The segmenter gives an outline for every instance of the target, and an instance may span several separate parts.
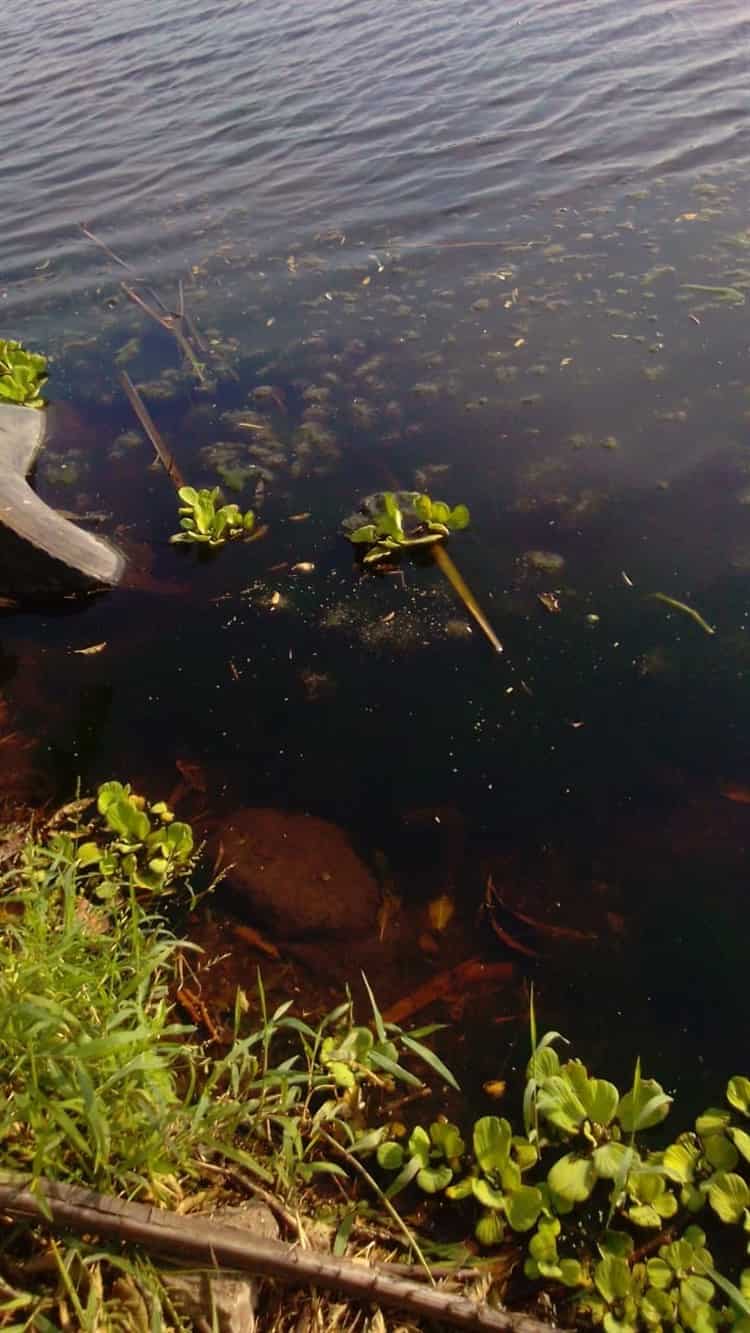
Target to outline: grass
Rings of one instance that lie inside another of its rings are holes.
[[[290,1013],[290,1002],[270,1010],[260,975],[253,1023],[247,995],[237,994],[230,1041],[224,1047],[199,1043],[192,1026],[179,1020],[172,997],[192,946],[175,935],[164,916],[165,895],[189,895],[195,856],[159,861],[158,894],[145,890],[143,827],[167,828],[172,814],[123,789],[117,818],[78,801],[42,829],[5,847],[0,892],[0,1173],[21,1172],[186,1212],[196,1204],[234,1203],[258,1191],[298,1226],[313,1185],[317,1200],[327,1197],[334,1231],[339,1215],[373,1216],[373,1206],[356,1198],[355,1174],[341,1165],[387,1132],[367,1126],[387,1119],[383,1106],[399,1082],[420,1086],[421,1080],[401,1063],[404,1056],[452,1078],[420,1038],[383,1022],[372,996],[373,1028],[357,1025],[349,997],[315,1027]],[[0,1328],[39,1330],[188,1329],[195,1326],[174,1308],[156,1265],[131,1250],[76,1240],[63,1242],[30,1222],[9,1228],[0,1242]],[[139,834],[126,829],[135,808],[148,816]],[[281,1304],[270,1326],[283,1326]]]

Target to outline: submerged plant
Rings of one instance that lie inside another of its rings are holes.
[[[387,491],[369,496],[363,501],[360,512],[345,520],[343,527],[346,535],[353,544],[366,547],[362,563],[372,566],[396,553],[433,545],[445,539],[451,532],[466,529],[470,520],[469,509],[462,503],[452,508],[444,502],[432,500],[428,495],[417,492]]]
[[[181,502],[179,510],[181,532],[173,535],[170,539],[172,543],[192,543],[205,544],[213,548],[221,547],[227,541],[249,536],[255,526],[255,515],[250,509],[243,514],[236,503],[221,504],[221,492],[218,487],[196,489],[190,486],[181,486],[177,492]]]
[[[47,379],[46,369],[48,359],[40,354],[27,351],[19,341],[0,339],[0,400],[40,409],[46,405],[39,392]]]

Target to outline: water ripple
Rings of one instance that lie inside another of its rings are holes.
[[[6,282],[24,276],[45,257],[73,259],[64,279],[71,290],[84,286],[96,261],[73,238],[77,218],[106,223],[112,244],[164,242],[163,217],[169,212],[170,263],[177,269],[188,263],[198,213],[246,210],[252,230],[247,243],[261,249],[330,225],[350,233],[382,227],[420,237],[480,206],[489,227],[538,201],[581,190],[601,190],[612,180],[646,181],[656,174],[715,168],[746,169],[750,158],[750,23],[739,0],[686,0],[677,8],[655,0],[632,0],[624,13],[617,0],[510,0],[427,0],[419,6],[384,0],[375,8],[359,0],[229,0],[209,5],[206,0],[136,0],[31,0],[10,10],[4,25],[4,85],[0,93],[7,145],[0,172],[5,210],[1,267]]]

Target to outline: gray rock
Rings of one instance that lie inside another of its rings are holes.
[[[194,1323],[197,1328],[218,1329],[219,1333],[252,1333],[256,1326],[255,1314],[258,1300],[258,1281],[251,1277],[216,1274],[209,1271],[187,1272],[162,1272],[161,1276],[168,1293],[180,1312]],[[213,1221],[239,1228],[265,1239],[278,1239],[278,1227],[272,1214],[265,1204],[259,1203],[244,1207],[229,1207],[217,1210],[212,1216]]]
[[[106,541],[82,530],[44,503],[31,488],[26,478],[43,444],[46,426],[45,411],[3,403],[0,407],[0,598],[19,602],[86,592],[119,583],[126,562],[121,553]]]

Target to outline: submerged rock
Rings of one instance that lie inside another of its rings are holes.
[[[345,936],[365,933],[373,929],[380,901],[379,887],[372,873],[355,851],[345,831],[333,823],[314,817],[273,809],[248,807],[236,813],[219,829],[230,887],[257,919],[278,935],[288,938],[324,933]]]

